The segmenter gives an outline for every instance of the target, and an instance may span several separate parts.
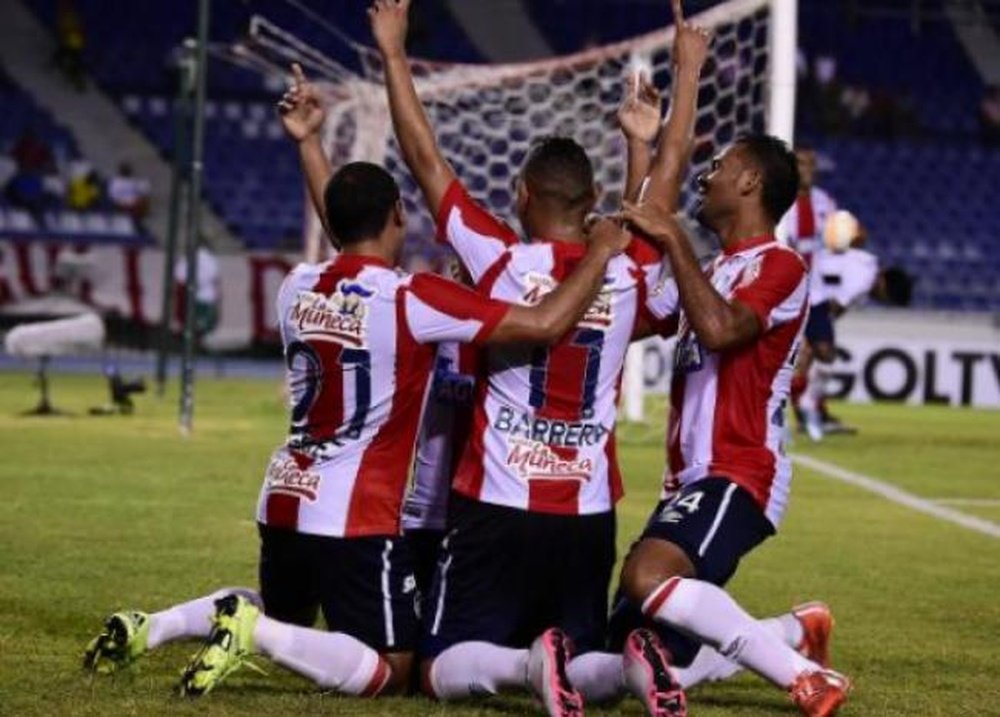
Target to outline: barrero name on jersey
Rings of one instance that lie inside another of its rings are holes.
[[[613,277],[604,276],[603,287],[578,323],[578,325],[600,328],[605,328],[611,325],[613,316],[613,308],[612,295],[608,285],[613,282]],[[525,277],[527,289],[521,298],[527,306],[533,306],[540,302],[544,296],[554,290],[558,284],[550,275],[534,272],[528,272]]]
[[[548,446],[534,441],[515,439],[510,442],[511,448],[507,458],[507,465],[514,469],[523,480],[539,479],[552,480],[567,480],[588,481],[592,473],[593,463],[591,458],[564,457]],[[577,451],[571,451],[574,455]]]
[[[334,340],[348,343],[355,346],[364,345],[366,336],[368,308],[363,301],[376,295],[376,290],[360,283],[341,280],[332,294],[328,296],[315,292],[305,291],[300,292],[292,311],[291,321],[297,326],[300,336],[304,339]]]
[[[599,444],[609,432],[608,428],[598,423],[592,423],[539,418],[520,412],[505,406],[499,409],[493,425],[495,429],[512,437],[540,443],[550,446],[572,448]]]
[[[269,465],[265,476],[267,491],[290,494],[313,502],[317,499],[321,481],[321,476],[317,473],[299,467],[294,459],[288,456],[274,458]]]

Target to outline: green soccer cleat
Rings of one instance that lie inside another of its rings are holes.
[[[254,652],[253,641],[253,631],[260,613],[257,607],[241,596],[232,594],[215,601],[216,612],[213,618],[213,628],[202,648],[194,655],[183,672],[179,687],[180,695],[196,697],[210,692],[228,676],[245,665],[262,672],[259,668],[246,659]]]
[[[129,666],[147,651],[149,628],[148,614],[137,611],[124,611],[112,614],[106,619],[103,631],[88,644],[83,657],[83,668],[89,671],[101,674],[110,674]]]

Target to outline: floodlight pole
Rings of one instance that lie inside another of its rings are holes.
[[[173,285],[183,201],[188,191],[188,176],[189,124],[192,118],[191,107],[191,98],[194,92],[196,42],[187,38],[180,48],[178,67],[178,90],[174,105],[173,152],[167,235],[165,244],[161,309],[161,319],[157,349],[156,373],[157,395],[163,397],[167,375],[167,364],[172,342],[171,324],[174,308],[174,289]]]
[[[790,143],[794,140],[797,71],[797,28],[798,0],[772,0],[772,15],[770,35],[769,103],[768,112],[768,132]]]
[[[185,308],[181,378],[180,424],[183,434],[191,433],[194,403],[194,356],[196,347],[195,312],[198,266],[198,249],[201,242],[200,222],[202,177],[203,173],[204,113],[206,89],[207,54],[210,0],[199,0],[198,15],[198,37],[196,55],[196,77],[193,113],[193,136],[187,209],[187,227]]]

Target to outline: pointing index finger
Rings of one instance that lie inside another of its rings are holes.
[[[680,25],[684,23],[684,14],[682,4],[682,0],[671,0],[672,8],[676,25]]]
[[[300,64],[296,62],[292,62],[292,71],[294,79],[296,84],[303,84],[307,81],[302,68]]]

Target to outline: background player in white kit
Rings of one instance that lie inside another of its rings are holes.
[[[778,224],[776,235],[802,256],[809,272],[809,297],[810,311],[804,332],[805,340],[799,357],[791,392],[796,418],[813,440],[820,440],[823,434],[822,419],[820,408],[825,389],[827,366],[835,360],[834,328],[828,287],[823,280],[822,266],[829,251],[824,242],[824,228],[837,209],[837,203],[830,194],[816,185],[817,159],[815,151],[807,147],[797,147],[795,153],[799,175],[799,186],[795,201]]]
[[[256,651],[310,678],[322,687],[365,697],[409,685],[411,651],[416,637],[412,568],[406,542],[399,538],[400,509],[418,423],[438,341],[548,343],[565,333],[594,298],[610,258],[625,247],[629,237],[607,220],[594,226],[587,254],[561,286],[533,308],[512,306],[478,295],[455,283],[430,275],[407,276],[395,269],[407,228],[397,185],[384,168],[361,162],[344,166],[326,182],[319,214],[344,250],[337,258],[320,265],[299,265],[284,281],[277,300],[292,404],[290,438],[273,455],[259,496],[258,515],[261,537],[260,598],[247,591],[218,593],[151,615],[134,612],[116,613],[88,648],[84,665],[99,671],[124,666],[149,649],[170,640],[204,635],[211,619],[212,633],[182,675],[181,692],[193,696],[208,692]],[[303,165],[311,179],[331,174],[317,134],[325,116],[314,95],[303,90],[301,71],[296,68],[298,87],[283,100],[285,130],[298,142]],[[330,632],[308,629],[321,607]]]

